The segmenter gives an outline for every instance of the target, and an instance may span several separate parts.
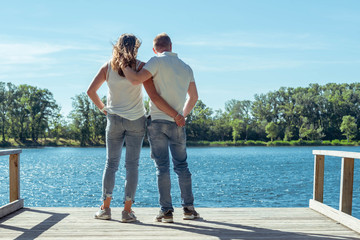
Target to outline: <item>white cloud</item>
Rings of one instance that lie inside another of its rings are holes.
[[[2,74],[0,71],[0,81],[10,81],[22,79],[47,79],[55,77],[60,77],[64,75],[65,74],[57,73],[48,73],[40,71],[33,72],[27,71],[28,72],[24,72],[15,74],[11,74],[7,73],[8,74]]]
[[[69,78],[78,68],[69,67],[75,64],[86,63],[81,65],[82,67],[86,68],[89,64],[96,63],[101,59],[108,59],[101,56],[100,51],[102,52],[101,46],[99,47],[93,45],[79,44],[76,43],[70,44],[65,43],[55,44],[48,42],[13,42],[9,39],[4,38],[0,43],[0,81],[11,81],[24,83],[32,79],[43,81],[40,79],[49,79],[63,77]]]
[[[43,56],[45,55],[69,49],[68,47],[64,46],[36,43],[30,44],[18,43],[0,43],[0,65],[23,64],[32,64],[40,62],[46,62],[50,61],[50,58]]]
[[[70,50],[91,50],[89,51],[97,50],[98,48],[91,46],[72,45],[66,44],[55,44],[39,42],[35,42],[33,43],[0,43],[0,65],[25,64],[34,64],[39,63],[44,64],[55,63],[55,58],[50,56],[52,54],[59,53],[63,51]]]

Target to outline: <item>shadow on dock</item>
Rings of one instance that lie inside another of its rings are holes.
[[[209,239],[205,236],[212,237],[216,237],[220,240],[241,239],[247,240],[254,239],[264,239],[269,240],[274,239],[285,239],[289,240],[293,239],[320,240],[338,239],[345,240],[349,240],[360,239],[360,238],[348,237],[342,237],[324,234],[307,234],[291,232],[282,231],[243,225],[237,224],[227,223],[216,221],[209,221],[204,219],[194,220],[197,221],[201,221],[214,226],[197,226],[195,223],[191,226],[183,223],[177,222],[170,224],[163,225],[155,224],[151,224],[139,222],[135,223],[139,225],[156,228],[163,228],[172,230],[176,230],[184,232],[189,232],[194,234],[198,234],[204,236],[204,239]]]
[[[0,229],[4,229],[11,230],[19,232],[22,232],[22,234],[14,239],[19,240],[31,239],[35,239],[55,225],[60,222],[68,216],[71,214],[65,213],[58,213],[41,210],[37,210],[28,208],[23,208],[1,219],[0,220]],[[43,214],[50,215],[50,216],[31,228],[30,229],[26,228],[18,227],[4,224],[4,222],[21,214],[27,212],[31,212],[39,214]]]

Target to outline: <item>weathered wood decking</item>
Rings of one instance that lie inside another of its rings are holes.
[[[24,208],[0,219],[0,239],[161,239],[263,239],[285,239],[289,240],[294,239],[322,240],[329,239],[360,239],[360,234],[355,232],[309,208],[197,208],[202,218],[194,221],[186,221],[181,219],[182,215],[181,209],[176,209],[174,215],[174,223],[162,223],[154,222],[154,216],[158,213],[158,208],[134,208],[138,219],[137,223],[120,223],[122,208],[112,208],[113,219],[109,221],[92,219],[97,208],[42,208]]]

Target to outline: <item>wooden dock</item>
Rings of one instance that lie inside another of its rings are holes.
[[[106,239],[181,239],[263,239],[267,240],[284,239],[288,240],[295,239],[317,240],[340,239],[360,239],[360,234],[309,208],[197,208],[202,218],[194,221],[182,220],[182,210],[177,208],[174,213],[174,223],[162,223],[154,221],[154,216],[158,213],[158,208],[134,208],[138,221],[134,223],[121,223],[121,208],[112,208],[113,220],[99,220],[92,218],[97,208],[39,208],[35,208],[23,208],[0,219],[0,239]]]
[[[263,239],[267,240],[284,239],[288,240],[295,239],[320,240],[335,239],[360,239],[360,220],[351,216],[352,210],[354,167],[354,159],[360,159],[360,153],[354,152],[347,152],[314,150],[314,179],[313,198],[309,202],[309,208],[197,208],[202,218],[194,221],[188,221],[182,220],[182,209],[176,209],[174,217],[175,223],[160,223],[153,220],[159,209],[151,208],[139,208],[135,209],[138,221],[134,223],[121,223],[121,208],[112,208],[113,220],[96,220],[93,216],[97,208],[47,208],[43,207],[29,208],[24,208],[24,200],[20,198],[20,149],[14,150],[0,150],[0,156],[9,154],[9,204],[0,207],[0,239],[136,239],[222,239]],[[339,211],[323,203],[324,183],[324,168],[325,156],[333,156],[341,158],[342,163],[341,174]]]

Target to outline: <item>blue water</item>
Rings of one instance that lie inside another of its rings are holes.
[[[318,149],[330,149],[344,151],[360,152],[360,147],[215,147],[188,148],[188,160],[190,169],[193,175],[193,188],[196,207],[308,207],[308,201],[312,198],[314,157],[311,150]],[[100,205],[101,182],[106,153],[104,148],[83,148],[47,147],[34,149],[24,149],[20,156],[21,196],[25,201],[25,207],[93,207]],[[149,148],[143,148],[140,161],[139,178],[135,207],[158,207],[158,198],[156,182],[155,169]],[[338,209],[340,182],[341,158],[325,157],[325,172],[324,203]],[[4,156],[0,158],[0,205],[8,204],[8,157]],[[113,207],[122,207],[123,188],[125,176],[124,166],[124,160],[122,157],[114,194]],[[360,182],[359,165],[360,160],[356,160],[355,164],[353,212],[354,217],[360,217]],[[180,195],[176,175],[172,172],[172,189],[174,207],[180,207]]]

